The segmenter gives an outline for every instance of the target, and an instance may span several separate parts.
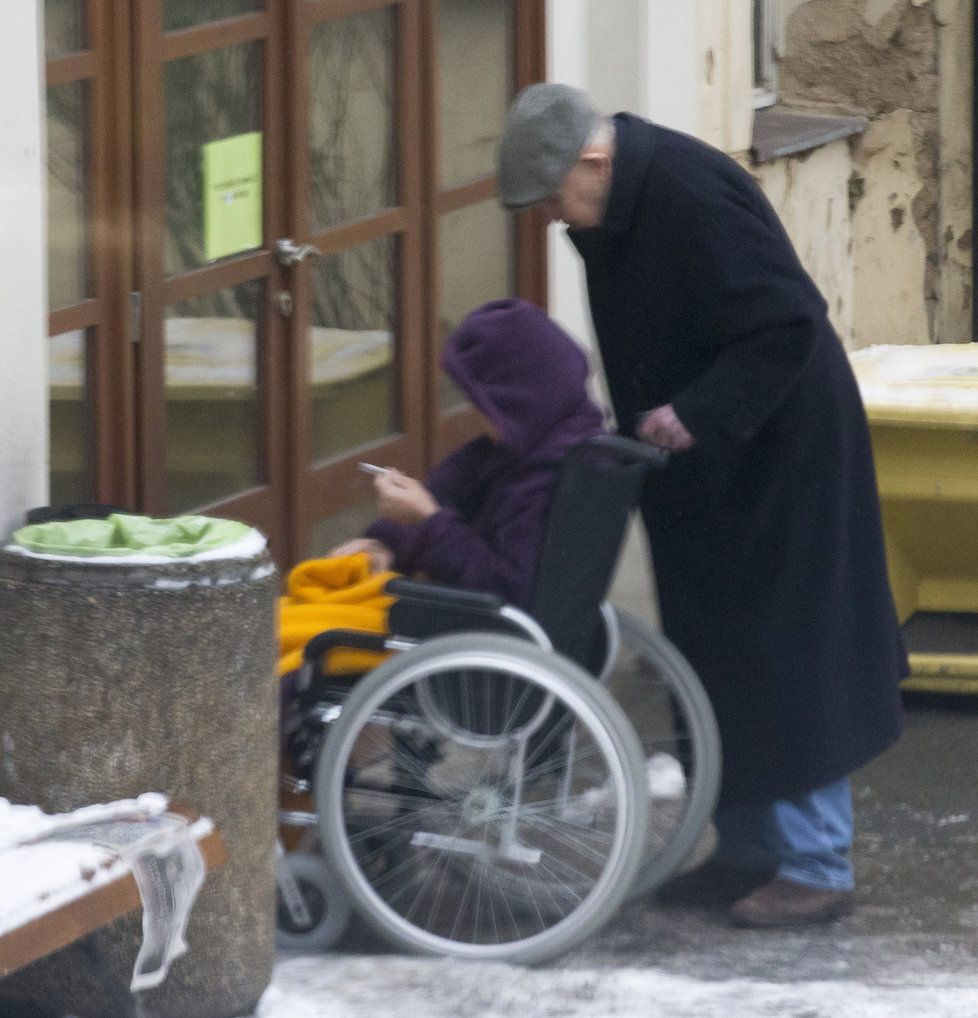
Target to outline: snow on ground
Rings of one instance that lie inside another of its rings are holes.
[[[926,1015],[930,1018],[974,1018],[978,1013],[978,986],[873,986],[847,981],[780,983],[733,980],[711,982],[670,975],[654,969],[627,968],[594,970],[524,969],[504,965],[382,956],[327,956],[281,958],[255,1018],[433,1018],[570,1018],[774,1018],[895,1018],[910,1015]]]

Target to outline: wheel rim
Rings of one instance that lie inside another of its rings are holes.
[[[647,768],[645,787],[648,795],[648,825],[643,862],[632,888],[633,896],[651,891],[676,871],[692,851],[712,815],[718,794],[720,778],[720,741],[710,701],[692,668],[678,650],[660,633],[626,613],[619,612],[622,642],[617,664],[609,676],[608,687],[631,720],[640,741]]]
[[[629,878],[638,862],[636,814],[644,805],[608,719],[594,709],[591,697],[553,675],[553,660],[489,651],[482,646],[404,665],[353,709],[347,706],[331,736],[317,791],[321,814],[333,817],[323,837],[349,892],[383,928],[402,943],[433,952],[478,957],[507,957],[516,944],[524,950],[556,942],[597,921],[591,914],[615,896],[626,871]],[[451,728],[432,721],[425,696],[451,675],[468,670],[495,674],[497,683],[511,683],[510,695],[497,695],[493,709],[509,711],[512,723],[497,718],[490,738],[466,738],[462,713],[455,711]],[[550,705],[545,723],[538,721],[543,699]]]

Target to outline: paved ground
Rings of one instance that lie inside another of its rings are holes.
[[[630,903],[600,935],[550,966],[534,970],[399,958],[361,934],[341,954],[281,960],[259,1014],[263,1018],[385,1018],[422,1014],[429,1018],[489,1018],[517,1013],[521,1018],[587,1015],[591,1018],[720,1018],[886,1018],[899,1015],[976,1018],[978,1009],[978,703],[930,700],[908,702],[907,731],[901,743],[854,778],[858,829],[855,857],[859,881],[858,914],[827,927],[787,932],[742,931],[727,927],[721,914],[662,909],[645,900]]]
[[[564,960],[564,964],[653,964],[669,973],[713,979],[746,977],[770,980],[851,978],[879,984],[915,981],[934,983],[961,981],[978,986],[978,707],[967,704],[954,711],[947,706],[915,706],[908,712],[906,733],[898,745],[854,778],[858,825],[855,850],[860,908],[855,916],[827,927],[795,932],[742,931],[726,926],[719,915],[649,907],[645,902],[635,903],[623,913],[617,923],[583,950]]]

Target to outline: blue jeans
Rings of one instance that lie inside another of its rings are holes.
[[[853,870],[849,855],[853,837],[853,815],[850,780],[843,779],[794,798],[777,800],[769,804],[733,807],[718,810],[715,819],[718,837],[717,860],[736,866],[755,868],[775,868],[776,876],[813,887],[837,890],[852,890],[854,886]]]

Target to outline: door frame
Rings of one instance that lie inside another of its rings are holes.
[[[127,4],[110,15],[110,4],[102,0],[89,0],[84,9],[87,42],[83,49],[45,60],[45,88],[84,82],[88,86],[90,116],[84,126],[88,141],[84,168],[87,231],[88,291],[78,302],[48,311],[48,338],[83,330],[85,334],[83,377],[88,431],[84,441],[91,498],[122,507],[136,503],[134,386],[131,324],[128,299],[133,271],[131,245],[119,239],[132,236],[131,201],[131,26]]]

